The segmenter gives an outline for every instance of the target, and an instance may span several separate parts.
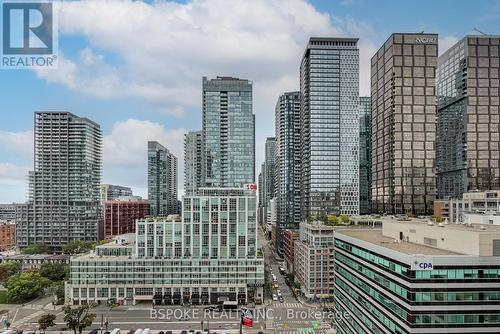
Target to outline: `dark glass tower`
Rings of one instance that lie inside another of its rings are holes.
[[[372,179],[371,170],[371,97],[360,97],[360,109],[359,156],[360,199],[360,214],[371,214],[371,177]]]
[[[438,38],[436,34],[393,33],[371,60],[372,139],[372,211],[376,213],[428,215],[433,214],[433,203],[436,193],[435,176],[434,171],[436,124],[435,78],[437,64]]]
[[[500,36],[466,36],[439,57],[438,63],[437,86],[438,107],[437,120],[436,159],[437,186],[438,198],[461,198],[464,192],[478,190],[496,190],[500,189],[499,125],[500,121],[499,110],[499,52]]]

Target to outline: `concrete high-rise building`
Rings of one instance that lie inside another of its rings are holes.
[[[437,84],[437,102],[438,100],[436,147],[436,159],[437,193],[439,199],[454,198],[459,199],[464,192],[479,190],[500,190],[500,159],[499,148],[500,134],[499,97],[500,93],[499,82],[499,52],[500,36],[486,36],[466,36],[439,57],[438,61]]]
[[[265,213],[266,221],[269,223],[271,219],[270,201],[275,197],[275,146],[276,142],[274,137],[267,137],[265,145],[265,158],[262,171],[263,175],[263,192],[264,202],[263,202]]]
[[[148,141],[148,199],[150,203],[150,213],[154,216],[166,216],[178,213],[177,178],[177,158],[165,147],[155,141]]]
[[[133,196],[132,188],[118,185],[106,184],[101,184],[100,189],[101,203],[104,203],[106,201],[111,201],[120,197],[127,196]]]
[[[419,215],[432,214],[434,201],[436,193],[434,168],[436,125],[435,78],[437,65],[438,39],[437,34],[412,33],[393,33],[371,59],[372,138],[372,212],[377,213],[402,214],[409,213]]]
[[[155,304],[216,304],[225,300],[239,304],[245,304],[253,300],[257,303],[263,302],[264,269],[264,257],[257,249],[256,190],[236,188],[200,188],[197,195],[186,195],[183,199],[183,214],[182,218],[175,215],[164,218],[146,218],[137,221],[136,234],[117,237],[115,242],[96,247],[96,255],[88,254],[71,258],[71,278],[68,299],[77,304],[90,301],[103,302],[111,298],[116,298],[120,302],[154,301]]]
[[[371,97],[360,97],[360,116],[359,145],[359,164],[360,210],[360,214],[371,214],[371,181],[372,177],[371,172]]]
[[[335,234],[334,281],[336,329],[338,334],[407,333],[500,333],[500,313],[498,305],[498,297],[500,293],[500,273],[498,257],[500,253],[500,233],[498,226],[449,224],[429,224],[428,220],[417,220],[399,221],[394,218],[383,218],[383,229],[336,230]]]
[[[275,159],[275,194],[277,202],[277,239],[276,246],[279,253],[284,252],[283,239],[283,229],[298,229],[300,220],[300,180],[301,176],[300,137],[300,92],[287,92],[279,96],[275,110],[275,136],[276,140]]]
[[[359,51],[356,38],[313,38],[309,41],[303,56],[300,69],[301,114],[301,211],[303,220],[319,212],[354,215],[359,214],[359,158],[358,154],[359,140]]]
[[[19,206],[16,215],[16,236],[18,246],[23,247],[38,243],[45,244],[56,250],[60,249],[71,240],[96,241],[98,237],[98,222],[100,207],[100,191],[102,160],[102,136],[100,126],[91,120],[77,116],[67,112],[36,112],[34,116],[34,172],[30,173],[30,197],[32,201]]]
[[[252,81],[228,77],[219,77],[209,80],[203,76],[203,184],[208,187],[239,187],[246,184],[255,182],[255,117],[252,110]]]
[[[202,131],[192,131],[185,134],[184,143],[184,191],[186,195],[195,194],[198,188],[202,187],[202,168],[203,164],[202,160],[203,154],[203,142]]]
[[[267,137],[265,145],[265,162],[264,160],[265,167],[264,172],[265,172],[263,180],[264,184],[264,197],[267,207],[269,200],[275,197],[275,153],[276,141],[274,137]]]

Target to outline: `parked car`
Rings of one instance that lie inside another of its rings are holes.
[[[188,334],[188,331],[187,330],[183,330],[182,329],[181,334]]]

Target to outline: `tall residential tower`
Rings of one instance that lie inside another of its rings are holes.
[[[298,229],[300,220],[300,175],[301,171],[300,156],[300,92],[286,92],[279,97],[275,109],[275,137],[276,141],[275,158],[275,194],[277,202],[277,235],[276,246],[279,253],[284,252],[283,239],[283,230],[288,229]]]
[[[185,134],[184,143],[184,192],[188,195],[192,195],[196,193],[197,189],[201,187],[202,183],[202,164],[203,166],[202,158],[203,140],[202,131],[192,131]]]
[[[359,159],[358,155],[359,137],[359,51],[356,38],[312,38],[309,41],[303,56],[300,69],[301,119],[301,204],[302,220],[319,212],[355,215],[359,214]]]
[[[155,141],[148,141],[148,199],[150,203],[150,214],[154,216],[167,216],[178,212],[177,183],[177,158],[165,147]]]
[[[98,222],[100,206],[100,190],[102,159],[102,136],[100,126],[91,120],[77,116],[67,112],[35,112],[34,117],[34,172],[30,173],[30,201],[18,207],[16,224],[17,244],[21,247],[39,243],[44,244],[55,250],[60,250],[64,245],[73,240],[96,241],[98,237]]]
[[[252,81],[230,77],[219,77],[210,80],[203,76],[203,184],[208,187],[239,187],[246,183],[255,183],[255,117],[252,110]]]

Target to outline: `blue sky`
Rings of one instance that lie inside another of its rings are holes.
[[[466,34],[475,34],[473,28],[492,34],[500,34],[500,1],[491,0],[461,1],[442,0],[404,1],[374,0],[265,1],[243,1],[199,0],[182,2],[154,1],[143,2],[112,1],[64,2],[59,8],[59,38],[60,64],[58,69],[49,71],[0,70],[0,202],[24,201],[25,192],[25,174],[32,166],[32,140],[33,112],[40,110],[65,110],[87,117],[101,124],[104,136],[104,160],[103,181],[131,186],[137,194],[146,196],[146,143],[148,139],[160,141],[182,159],[182,140],[184,131],[200,129],[201,123],[201,77],[206,76],[229,75],[251,79],[254,84],[254,109],[257,121],[257,166],[263,159],[263,145],[265,137],[273,135],[274,109],[277,96],[284,91],[297,90],[299,61],[308,37],[314,35],[360,37],[360,94],[369,95],[369,58],[392,32],[434,32],[440,35],[440,51],[444,50]],[[178,182],[182,186],[182,174]]]

